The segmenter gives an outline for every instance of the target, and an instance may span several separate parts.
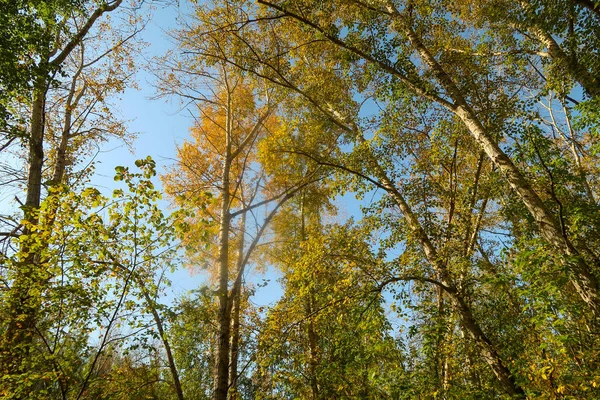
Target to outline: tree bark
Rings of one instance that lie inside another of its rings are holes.
[[[232,328],[231,349],[231,356],[229,376],[229,389],[230,393],[229,400],[236,400],[240,398],[238,392],[238,371],[239,353],[240,331],[241,286],[239,286],[232,295],[231,301],[233,301]]]
[[[13,282],[5,300],[3,307],[6,311],[8,321],[5,332],[0,341],[0,371],[4,375],[18,375],[26,373],[31,367],[29,363],[38,315],[41,308],[41,290],[47,279],[44,272],[40,267],[40,257],[35,251],[31,249],[32,239],[22,241],[20,252],[20,258],[17,263]],[[24,219],[27,223],[23,230],[23,235],[30,236],[34,232],[30,229],[38,224],[38,211],[41,199],[41,189],[43,158],[44,158],[43,145],[46,84],[45,76],[40,76],[37,80],[34,88],[32,106],[29,146],[29,165],[27,195],[24,210]],[[28,398],[26,392],[23,396],[14,398]]]
[[[309,370],[311,391],[313,400],[317,400],[320,398],[319,393],[319,388],[316,370],[317,370],[318,355],[317,346],[317,338],[312,317],[314,300],[314,296],[311,290],[311,292],[305,301],[305,313],[308,318],[307,328],[307,332],[309,348]]]
[[[534,24],[524,28],[529,29],[548,50],[548,55],[557,63],[566,70],[571,77],[579,84],[590,97],[595,97],[600,96],[600,78],[590,73],[585,66],[580,63],[574,58],[565,53],[565,52],[551,35],[542,28]]]
[[[71,85],[65,104],[65,116],[63,122],[63,128],[59,145],[56,151],[56,157],[53,175],[51,180],[52,184],[57,185],[63,183],[65,176],[68,163],[67,157],[67,153],[69,142],[72,137],[72,126],[73,110],[79,103],[79,102],[85,93],[87,88],[85,83],[76,96],[78,79],[83,69],[83,64],[79,68],[72,78]]]
[[[309,348],[309,376],[312,395],[313,400],[319,400],[319,388],[317,376],[318,352],[318,338],[314,328],[314,324],[312,316],[315,299],[314,293],[311,288],[308,296],[305,300],[305,314],[308,319],[307,328],[307,332]],[[304,201],[305,197],[303,192],[300,200],[301,228],[301,241],[307,240],[306,228],[305,211]]]
[[[230,367],[229,376],[230,400],[238,399],[239,395],[237,390],[238,380],[239,347],[240,337],[240,320],[241,302],[242,284],[234,284],[231,295],[230,301],[233,302],[232,329]],[[238,249],[237,272],[239,277],[244,272],[245,266],[245,241],[246,219],[245,211],[241,216],[240,229],[239,229],[241,236],[239,242]]]

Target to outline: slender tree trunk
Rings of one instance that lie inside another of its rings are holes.
[[[217,354],[217,363],[215,372],[214,391],[213,400],[227,400],[228,388],[230,341],[231,321],[228,292],[229,270],[229,252],[230,210],[230,177],[232,146],[231,140],[232,120],[232,103],[231,94],[228,88],[227,94],[226,115],[226,150],[223,162],[221,201],[221,219],[219,237],[219,276],[218,299],[219,303],[218,316],[218,324],[219,328]]]
[[[25,205],[28,210],[39,208],[41,199],[42,171],[44,156],[43,142],[44,138],[45,105],[46,89],[46,78],[38,78],[34,91],[31,118],[31,125],[29,141],[29,167],[27,185],[27,192]]]
[[[516,398],[525,398],[524,390],[516,383],[513,376],[502,360],[495,347],[476,322],[469,307],[462,297],[457,295],[452,297],[454,308],[460,317],[462,324],[468,333],[480,349],[480,354],[493,371],[505,390],[512,396]]]
[[[472,312],[469,306],[455,287],[445,266],[440,262],[437,252],[410,208],[403,198],[395,188],[391,188],[391,193],[406,219],[411,228],[416,234],[427,258],[437,272],[439,281],[443,284],[452,301],[453,308],[457,313],[461,322],[479,348],[481,355],[492,370],[506,392],[515,397],[524,397],[524,390],[518,385],[494,346],[481,329],[473,317]],[[386,186],[392,183],[388,181]]]
[[[578,82],[588,95],[592,97],[600,96],[600,79],[592,74],[590,74],[586,67],[578,62],[572,57],[566,54],[553,37],[541,28],[534,26],[531,29],[541,43],[547,47],[548,53],[552,59],[566,69],[573,79]]]
[[[600,96],[600,77],[594,75],[589,72],[585,65],[581,64],[574,56],[567,54],[555,39],[543,28],[536,22],[531,21],[525,26],[521,26],[522,29],[530,31],[548,50],[548,54],[553,61],[558,64],[567,71],[570,76],[579,84],[590,97],[595,97]],[[520,2],[525,10],[531,7],[528,2]],[[600,3],[595,9],[597,16],[600,16]],[[581,3],[585,3],[585,1],[575,1]],[[594,10],[592,7],[590,10]]]
[[[238,383],[239,344],[240,340],[240,322],[241,300],[242,284],[234,284],[231,295],[230,301],[233,302],[232,328],[230,369],[229,374],[230,400],[234,400],[239,398],[237,387]],[[241,235],[238,247],[237,274],[243,274],[245,265],[245,252],[246,213],[244,212],[241,216],[240,226],[239,230]]]
[[[54,185],[62,183],[65,178],[66,170],[68,164],[67,153],[69,142],[72,137],[72,127],[73,109],[76,107],[86,91],[86,85],[83,86],[77,95],[76,95],[78,79],[82,71],[83,66],[80,66],[79,68],[72,78],[71,85],[65,104],[65,116],[63,122],[63,128],[59,145],[56,151],[56,157],[53,175],[51,180]]]
[[[240,331],[241,286],[234,288],[236,289],[232,296],[231,301],[233,301],[232,326],[231,351],[230,369],[229,374],[230,390],[229,400],[236,400],[240,398],[238,392],[238,371],[239,353]]]
[[[314,295],[311,290],[310,295],[306,298],[305,305],[305,312],[308,319],[307,328],[307,332],[309,347],[309,370],[312,399],[317,400],[320,398],[319,393],[319,388],[317,376],[318,350],[318,345],[317,343],[318,339],[315,331],[312,317],[314,300]]]
[[[155,308],[152,308],[152,312],[155,319],[160,336],[164,346],[168,361],[169,367],[173,381],[174,388],[178,399],[180,400],[184,400],[184,396],[183,391],[179,377],[179,375],[172,352],[169,341],[164,330],[163,326],[162,321]]]
[[[49,278],[39,267],[42,261],[39,255],[39,250],[35,253],[30,252],[28,243],[23,243],[21,250],[23,256],[20,269],[16,275],[12,287],[17,298],[14,302],[14,316],[8,319],[14,321],[26,315],[25,319],[17,323],[9,323],[5,339],[7,347],[14,349],[19,348],[18,342],[27,347],[33,338],[33,331],[37,322],[37,314],[41,306],[41,302],[30,295],[31,288],[37,286],[44,286]],[[27,194],[24,215],[25,220],[32,225],[37,225],[39,217],[37,213],[41,202],[42,172],[44,161],[44,139],[45,117],[46,77],[42,76],[36,82],[32,104],[29,149],[29,164]],[[68,141],[71,133],[72,105],[76,82],[80,69],[73,78],[72,85],[65,107],[65,113],[64,124],[60,142],[57,152],[53,177],[54,183],[60,183],[65,175]],[[23,230],[23,234],[28,236],[32,233],[28,224]],[[53,225],[54,218],[50,218],[46,223],[48,229]],[[82,96],[83,91],[76,98],[77,103]]]
[[[596,319],[600,319],[600,294],[598,290],[598,283],[589,266],[568,238],[558,222],[529,184],[527,180],[509,158],[489,136],[470,108],[466,104],[456,107],[456,113],[462,120],[494,164],[499,168],[537,223],[540,234],[552,247],[572,260],[564,262],[568,265],[571,275],[571,282],[582,299],[589,307]]]
[[[313,400],[319,400],[319,388],[317,376],[318,352],[318,338],[314,326],[312,315],[315,302],[315,297],[312,288],[305,300],[305,315],[307,319],[307,332],[309,348],[309,375],[312,397]],[[307,240],[306,227],[306,219],[304,202],[305,200],[305,194],[303,191],[300,201],[301,226],[300,237],[301,241]]]
[[[436,332],[437,336],[436,355],[436,374],[438,374],[438,380],[442,393],[445,395],[448,388],[448,372],[447,368],[448,364],[448,357],[445,350],[445,326],[445,311],[444,292],[442,288],[438,286],[436,291],[437,299],[437,310],[438,314],[437,319],[437,327]]]
[[[177,369],[169,341],[164,330],[163,321],[158,312],[155,306],[155,302],[151,298],[142,280],[140,279],[136,279],[138,284],[141,288],[145,300],[152,313],[159,334],[164,346],[173,382],[174,387],[178,400],[184,400],[184,396]]]
[[[228,209],[224,209],[221,215],[221,221],[219,268],[220,267],[218,297],[219,304],[218,315],[218,324],[219,328],[217,354],[217,362],[215,374],[215,387],[214,400],[226,400],[228,391],[229,384],[228,380],[229,364],[231,321],[228,304],[229,300],[228,291],[228,279],[229,275],[228,270],[228,235],[230,222]],[[228,203],[228,196],[224,196]]]

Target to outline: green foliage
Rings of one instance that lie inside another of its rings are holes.
[[[34,253],[41,258],[28,275],[29,300],[41,305],[31,345],[24,350],[34,354],[29,360],[28,368],[16,374],[3,373],[3,394],[9,398],[53,398],[60,393],[67,398],[76,398],[80,393],[97,393],[114,398],[111,390],[123,390],[116,387],[107,387],[101,383],[113,375],[118,376],[121,362],[136,375],[144,368],[157,368],[150,365],[132,365],[132,360],[127,354],[129,348],[140,348],[142,354],[155,349],[157,336],[151,330],[147,330],[150,308],[158,305],[148,303],[143,293],[148,292],[154,297],[159,295],[168,281],[160,276],[160,271],[170,268],[174,252],[172,245],[175,229],[170,217],[165,216],[156,203],[160,198],[160,193],[155,189],[151,179],[155,175],[153,159],[148,158],[135,163],[141,172],[132,172],[127,168],[117,166],[117,176],[125,183],[125,189],[116,189],[111,199],[103,195],[95,188],[87,187],[79,190],[56,186],[40,207],[36,225],[26,226],[29,234],[18,237],[20,248]],[[10,274],[12,264],[26,257],[22,251],[5,260],[9,282],[25,283]],[[10,298],[4,298],[2,313],[10,313]],[[129,338],[129,332],[141,330],[145,333]],[[107,359],[122,358],[107,364]],[[20,349],[11,349],[12,353],[17,354]],[[153,379],[147,375],[142,379]]]
[[[83,12],[83,0],[1,0],[0,5],[0,24],[3,28],[0,32],[0,69],[2,73],[0,77],[0,128],[4,129],[16,122],[23,122],[13,108],[15,99],[19,102],[26,102],[30,100],[33,83],[39,76],[47,74],[47,66],[40,62],[56,45],[55,40],[60,30],[65,28],[57,24],[61,16]]]
[[[284,297],[269,311],[259,338],[258,357],[258,369],[253,377],[257,390],[254,398],[268,399],[285,398],[312,398],[317,390],[319,398],[363,399],[393,397],[398,395],[402,377],[403,361],[402,351],[390,333],[391,326],[385,317],[383,299],[370,281],[373,267],[369,265],[373,260],[361,238],[361,230],[347,226],[331,226],[320,231],[311,231],[308,238],[283,249],[280,267],[285,273],[282,283],[285,289]]]
[[[171,319],[171,328],[169,334],[172,340],[176,360],[181,372],[181,378],[186,397],[201,400],[210,400],[213,383],[212,376],[215,365],[215,348],[217,339],[215,325],[217,318],[217,305],[214,297],[208,287],[203,287],[178,300],[177,304],[173,308],[173,313]]]

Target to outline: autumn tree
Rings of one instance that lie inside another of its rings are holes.
[[[485,30],[477,30],[464,20],[448,20],[448,12],[451,8],[438,5],[388,2],[377,6],[341,2],[332,8],[336,11],[326,16],[318,13],[319,5],[306,3],[292,5],[265,1],[259,1],[273,10],[272,17],[287,17],[310,29],[338,49],[341,59],[349,60],[351,68],[368,68],[375,77],[388,81],[409,96],[436,103],[444,110],[462,121],[469,133],[503,176],[534,220],[539,233],[549,245],[562,256],[562,262],[569,267],[571,282],[580,298],[587,304],[595,319],[599,315],[597,279],[594,272],[595,258],[593,249],[589,249],[575,236],[563,227],[559,213],[560,205],[555,201],[549,204],[542,192],[527,176],[528,172],[519,166],[511,156],[508,149],[498,140],[510,125],[506,119],[490,119],[495,110],[486,108],[486,104],[499,101],[489,94],[485,100],[481,99],[480,92],[484,84],[482,77],[487,77],[488,85],[504,84],[502,95],[518,99],[520,85],[529,83],[531,70],[517,71],[520,81],[505,76],[506,70],[493,69],[494,61],[503,62],[503,54],[497,55],[499,59],[479,57],[473,49],[480,43],[485,43]],[[379,22],[375,25],[362,23],[359,17],[367,15]],[[474,32],[467,40],[459,35],[472,27]],[[435,34],[427,34],[430,26],[436,26]],[[304,14],[307,9],[316,10],[314,15]],[[459,79],[464,73],[470,79]]]
[[[570,109],[573,97],[552,87],[553,105],[535,103],[550,89],[536,61],[540,49],[531,52],[529,37],[522,38],[527,47],[514,49],[510,30],[488,35],[490,27],[467,16],[450,4],[389,2],[382,5],[343,1],[325,5],[319,2],[261,2],[267,9],[243,3],[238,18],[204,25],[207,31],[218,31],[235,52],[198,51],[202,56],[217,59],[278,87],[289,95],[283,112],[289,120],[300,121],[324,145],[316,151],[314,146],[282,140],[277,154],[294,153],[340,171],[340,187],[365,194],[375,190],[385,193],[380,202],[370,204],[372,229],[388,230],[390,236],[379,246],[404,250],[396,262],[390,263],[384,286],[411,281],[419,299],[412,311],[429,320],[420,326],[425,337],[434,338],[432,365],[441,392],[461,391],[450,383],[449,364],[465,366],[464,375],[490,396],[497,389],[481,382],[481,360],[494,372],[497,382],[509,395],[523,397],[526,391],[562,393],[587,389],[571,380],[577,358],[556,356],[570,350],[573,355],[595,342],[593,334],[597,310],[595,219],[595,203],[593,147],[593,116]],[[521,366],[528,364],[553,364],[551,379],[545,371],[536,382]],[[525,342],[551,347],[553,355],[522,352],[527,347],[502,345]],[[570,327],[560,332],[589,332],[578,337],[570,336],[568,347],[557,342],[556,328],[564,323]],[[458,338],[463,348],[462,361],[444,349]],[[232,2],[214,10],[230,16]],[[593,368],[580,369],[580,380],[593,375]],[[501,334],[495,320],[512,326]],[[509,18],[494,20],[494,30]],[[524,317],[518,311],[532,303]],[[588,43],[582,29],[579,43]],[[545,3],[534,9],[544,14]],[[529,329],[537,333],[530,335],[519,333]],[[589,8],[576,8],[585,15]],[[521,40],[519,30],[512,39]],[[500,303],[505,314],[498,313]]]
[[[298,180],[274,186],[259,161],[258,144],[267,133],[285,129],[275,114],[276,104],[268,88],[254,87],[239,74],[224,63],[194,58],[182,74],[182,79],[187,82],[204,63],[209,68],[200,74],[205,80],[197,85],[209,83],[210,94],[206,95],[197,90],[192,94],[170,74],[162,82],[163,90],[172,90],[198,102],[199,124],[192,129],[193,142],[185,142],[178,151],[179,165],[164,176],[165,188],[179,206],[191,207],[196,211],[194,217],[188,221],[192,228],[183,234],[183,242],[188,250],[190,265],[196,268],[200,265],[209,269],[217,282],[218,308],[218,340],[214,384],[214,397],[225,400],[229,391],[235,393],[236,389],[240,315],[244,274],[251,261],[254,252],[271,219],[282,204],[295,194],[298,188],[310,183],[312,170]],[[211,244],[206,252],[199,249],[199,236],[207,235]],[[208,35],[205,42],[218,51],[219,43],[215,37]],[[187,41],[182,41],[184,47],[190,46]]]
[[[157,340],[165,341],[162,336],[154,335],[152,331],[157,324],[153,314],[157,313],[157,299],[164,289],[165,279],[159,274],[170,267],[170,260],[174,256],[172,244],[174,224],[162,214],[156,203],[161,194],[154,189],[151,179],[154,174],[154,162],[148,158],[137,163],[144,171],[139,173],[124,167],[118,167],[116,180],[126,182],[125,189],[116,189],[111,198],[104,196],[96,189],[89,186],[67,188],[64,184],[42,202],[35,234],[38,238],[38,249],[50,277],[40,295],[43,306],[38,312],[35,335],[30,344],[32,351],[28,369],[19,374],[3,374],[3,395],[30,398],[91,398],[97,393],[112,397],[119,388],[106,386],[103,382],[120,374],[114,358],[123,357],[127,362],[127,351],[135,349],[138,354],[154,352],[155,360],[162,360],[161,347],[156,346]],[[141,362],[128,365],[135,371],[152,370],[157,375],[163,375],[164,371]],[[19,260],[9,258],[4,261],[10,267]],[[136,379],[152,379],[150,375],[140,375]]]

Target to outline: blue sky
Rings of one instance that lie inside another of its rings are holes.
[[[156,161],[159,174],[165,172],[165,167],[173,163],[177,143],[181,143],[187,136],[191,118],[178,110],[177,101],[159,100],[150,100],[156,93],[153,83],[153,76],[145,70],[144,60],[139,60],[141,67],[135,78],[140,90],[128,88],[115,104],[117,111],[128,123],[129,131],[138,134],[131,149],[116,139],[105,143],[97,157],[96,175],[93,180],[94,184],[108,190],[112,189],[114,168],[119,165],[133,167],[136,159],[144,158],[149,155]],[[177,4],[166,7],[160,7],[155,10],[145,30],[141,32],[141,37],[148,45],[143,58],[150,60],[165,53],[172,46],[165,32],[175,27],[179,10]],[[201,285],[204,278],[200,275],[191,275],[186,269],[180,269],[170,276],[172,284],[168,291],[168,301],[176,296]],[[157,178],[157,184],[161,184]]]

